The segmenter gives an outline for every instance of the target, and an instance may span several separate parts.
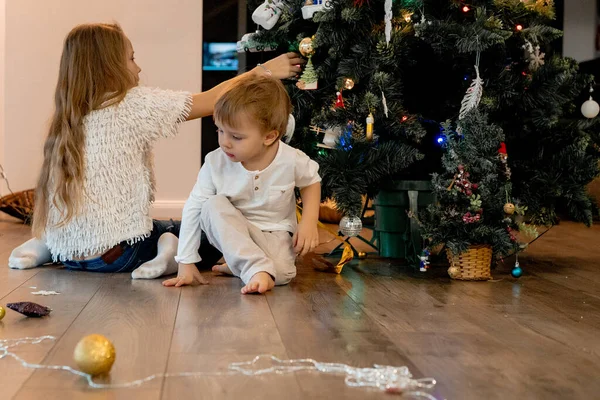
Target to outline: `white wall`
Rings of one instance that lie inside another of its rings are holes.
[[[119,22],[133,43],[137,61],[142,69],[141,84],[196,92],[201,90],[202,54],[202,0],[14,0],[6,2],[5,17],[6,22],[4,118],[4,165],[15,191],[34,187],[42,160],[42,150],[47,127],[53,108],[53,94],[56,83],[62,43],[69,30],[77,24],[89,22]],[[200,164],[200,122],[194,121],[182,125],[179,138],[160,141],[156,146],[157,204],[160,216],[179,216],[183,204],[195,180]]]
[[[577,62],[582,62],[594,59],[597,55],[595,44],[597,19],[596,0],[566,0],[564,3],[564,21],[563,52],[564,56],[574,58]]]
[[[4,123],[5,119],[4,115],[4,90],[5,68],[5,5],[6,7],[5,0],[0,0],[0,164],[4,165],[5,146],[4,143],[5,142]],[[4,181],[0,179],[0,196],[7,194],[7,189]]]

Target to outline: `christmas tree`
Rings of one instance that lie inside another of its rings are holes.
[[[424,237],[428,238],[432,247],[443,243],[454,254],[462,254],[472,245],[490,245],[495,256],[504,256],[516,252],[519,246],[513,233],[513,229],[518,228],[513,215],[523,214],[524,207],[512,204],[510,173],[509,167],[504,163],[503,142],[505,138],[501,128],[487,122],[487,117],[476,110],[471,110],[460,122],[460,129],[453,129],[450,123],[444,125],[444,133],[447,150],[442,159],[444,172],[433,174],[432,180],[437,203],[431,205],[420,216]]]
[[[549,26],[554,17],[553,0],[365,0],[275,1],[278,21],[274,26],[255,35],[256,40],[277,45],[281,51],[296,50],[302,40],[311,40],[310,59],[318,78],[318,90],[303,90],[290,81],[288,88],[294,104],[296,131],[293,144],[319,161],[323,178],[324,196],[333,198],[343,215],[360,215],[362,195],[376,195],[384,182],[392,179],[430,179],[431,174],[448,168],[441,160],[446,138],[441,123],[448,120],[455,121],[475,107],[487,113],[490,123],[505,131],[505,147],[512,176],[511,197],[528,206],[529,217],[536,223],[554,223],[562,212],[590,225],[592,218],[592,206],[585,187],[598,173],[598,143],[600,129],[596,118],[583,118],[580,106],[593,82],[592,76],[578,74],[577,63],[552,52],[552,42],[561,36],[561,32]],[[324,149],[317,133],[323,130],[338,137],[336,149]],[[504,202],[505,194],[498,192],[498,202]],[[252,10],[259,2],[248,2]],[[468,88],[474,95],[464,96]]]

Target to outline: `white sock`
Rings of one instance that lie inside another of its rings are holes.
[[[178,238],[171,233],[164,233],[159,238],[157,246],[157,256],[153,259],[143,264],[132,272],[132,279],[154,279],[164,275],[168,275],[177,272],[178,265],[175,259],[177,252],[178,242]]]
[[[43,265],[52,261],[52,256],[44,241],[36,238],[32,238],[16,248],[12,251],[8,261],[9,268],[16,269],[28,269]]]

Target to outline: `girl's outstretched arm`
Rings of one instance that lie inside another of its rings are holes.
[[[301,66],[306,61],[299,55],[290,51],[290,53],[283,54],[266,62],[260,66],[258,66],[251,70],[226,81],[205,92],[198,93],[193,95],[193,104],[187,120],[191,120],[211,115],[213,114],[214,106],[221,95],[227,91],[235,82],[250,75],[259,76],[271,74],[274,78],[285,79],[293,77],[301,72]]]

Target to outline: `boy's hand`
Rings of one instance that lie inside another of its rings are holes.
[[[319,244],[319,238],[317,224],[315,223],[305,223],[304,218],[299,224],[296,232],[293,237],[293,243],[296,254],[300,255],[304,255],[314,250]]]
[[[176,278],[173,278],[163,281],[163,286],[170,287],[178,287],[190,285],[193,286],[205,284],[208,284],[208,282],[200,273],[197,268],[194,264],[184,264],[180,263],[178,269],[178,274]]]

